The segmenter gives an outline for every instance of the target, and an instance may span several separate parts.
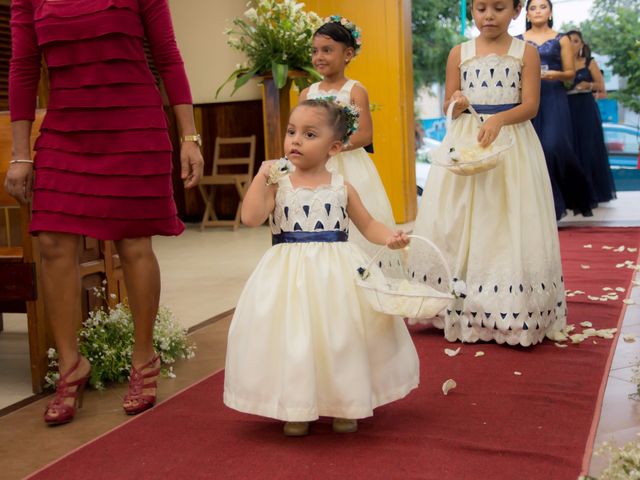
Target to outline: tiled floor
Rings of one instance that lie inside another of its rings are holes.
[[[180,238],[155,238],[154,244],[161,266],[163,286],[162,303],[171,308],[184,326],[188,328],[234,307],[244,282],[270,243],[268,228],[242,229],[235,232],[223,229],[202,232],[191,226]],[[46,428],[40,418],[47,399],[39,400],[0,419],[0,470],[3,479],[18,479],[126,420],[119,409],[124,387],[116,387],[103,392],[89,391],[81,414],[83,419],[60,429]],[[622,332],[638,335],[638,342],[630,343],[619,340],[605,395],[596,445],[610,438],[622,443],[635,439],[640,431],[640,403],[627,399],[634,387],[630,380],[632,373],[630,366],[640,356],[640,287],[630,293],[638,305],[628,306]],[[0,409],[30,395],[26,323],[22,315],[5,316],[5,329],[0,335]],[[159,394],[163,398],[224,367],[226,333],[229,322],[228,317],[196,330],[191,336],[198,346],[196,358],[178,365],[176,380],[162,379]],[[640,225],[640,192],[621,192],[617,200],[596,210],[593,218],[567,216],[560,225]],[[598,473],[603,468],[603,460],[595,456],[591,473]]]

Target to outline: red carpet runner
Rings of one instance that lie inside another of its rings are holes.
[[[280,422],[235,413],[222,405],[223,373],[214,375],[44,469],[32,477],[39,479],[185,479],[470,479],[575,480],[588,461],[615,340],[589,339],[582,344],[559,348],[549,341],[530,349],[485,344],[463,345],[460,355],[447,358],[442,349],[452,347],[434,330],[417,329],[412,333],[421,358],[422,379],[420,388],[403,400],[377,410],[374,417],[361,422],[358,434],[342,435],[333,434],[326,418],[313,425],[310,437],[295,439],[282,437]],[[595,328],[617,327],[634,270],[615,266],[628,260],[636,263],[639,254],[602,249],[602,245],[636,247],[640,242],[640,228],[567,229],[561,232],[566,288],[600,296],[604,286],[626,288],[617,301],[595,302],[582,295],[570,298],[570,323],[591,322]],[[459,384],[447,397],[442,394],[441,384],[450,377]],[[473,357],[479,349],[485,352],[484,357]]]

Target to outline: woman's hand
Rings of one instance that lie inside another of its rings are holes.
[[[497,137],[500,131],[504,124],[501,119],[499,115],[493,115],[484,122],[480,128],[477,138],[478,142],[482,148],[488,147]]]
[[[450,99],[450,102],[456,101],[456,105],[454,107],[453,116],[456,117],[458,116],[466,110],[467,110],[470,104],[468,99],[463,94],[460,90],[455,90]]]
[[[33,168],[32,164],[26,163],[14,163],[16,164],[11,164],[7,172],[4,186],[8,194],[17,200],[21,204],[26,204],[30,201],[32,193],[33,177]]]
[[[181,163],[181,177],[184,183],[184,187],[188,189],[196,186],[202,178],[203,174],[204,161],[199,146],[194,142],[188,141],[182,143],[180,155]]]
[[[394,234],[386,240],[386,246],[391,249],[400,249],[406,247],[410,242],[410,240],[405,232],[401,230],[398,230],[392,233]]]
[[[591,82],[582,81],[575,86],[576,90],[590,91],[593,90],[593,83]]]

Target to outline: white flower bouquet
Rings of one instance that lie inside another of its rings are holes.
[[[97,389],[104,389],[106,384],[110,382],[122,383],[128,381],[133,345],[133,320],[130,308],[126,302],[117,304],[114,308],[104,307],[92,311],[79,332],[79,352],[88,359],[92,365],[90,384]],[[161,373],[168,377],[175,377],[172,365],[180,358],[193,358],[196,347],[188,342],[186,330],[180,327],[171,311],[167,308],[160,306],[154,327],[154,348],[160,357],[162,366]],[[50,369],[45,378],[47,385],[53,387],[59,377],[56,349],[51,348],[48,352]],[[94,289],[94,293],[100,298],[104,298],[104,289]]]
[[[237,66],[230,76],[216,92],[216,96],[228,82],[235,81],[232,94],[256,75],[272,74],[277,89],[284,87],[290,70],[305,71],[309,75],[294,79],[301,90],[310,83],[309,77],[314,81],[322,78],[311,65],[311,50],[313,34],[322,23],[322,19],[313,12],[304,12],[304,3],[297,3],[293,0],[261,0],[247,3],[250,8],[244,12],[244,18],[237,18],[232,21],[233,26],[224,32],[228,37],[228,45],[234,49],[244,53],[247,58],[245,63]]]

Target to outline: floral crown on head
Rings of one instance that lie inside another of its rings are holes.
[[[325,25],[331,23],[337,23],[341,25],[349,31],[354,40],[355,46],[355,54],[357,55],[361,49],[362,43],[362,37],[361,30],[357,26],[357,25],[346,18],[339,15],[332,15],[323,19],[323,24]]]
[[[315,98],[316,101],[331,103],[339,107],[342,111],[346,118],[347,130],[342,140],[344,143],[348,143],[349,139],[359,128],[359,122],[360,112],[358,107],[352,104],[346,104],[337,99],[337,97],[332,95],[328,95]]]

